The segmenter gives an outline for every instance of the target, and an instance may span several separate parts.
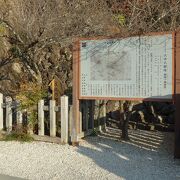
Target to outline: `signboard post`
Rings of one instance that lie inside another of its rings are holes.
[[[176,109],[175,114],[175,140],[174,153],[174,157],[176,158],[180,158],[180,33],[176,33],[175,44],[175,70],[176,68],[175,77],[175,105]]]
[[[79,52],[80,48],[79,46],[79,42],[75,42],[74,44],[73,51],[73,116],[71,124],[71,128],[70,133],[71,131],[71,137],[72,145],[78,145],[78,134],[80,131],[80,118],[79,95],[79,72]]]
[[[173,102],[175,99],[176,108],[180,107],[180,98],[178,95],[178,91],[180,94],[180,85],[178,85],[180,77],[180,73],[177,72],[177,66],[180,70],[180,62],[177,61],[180,56],[180,47],[178,48],[178,44],[180,44],[180,34],[175,37],[175,33],[153,33],[149,35],[124,38],[99,38],[79,39],[74,43],[73,62],[73,112],[72,133],[71,137],[72,142],[78,142],[78,136],[80,124],[79,123],[79,102],[81,99],[94,100],[100,99],[105,100],[131,100],[156,101]],[[180,118],[180,110],[176,112],[176,130],[175,157],[180,157],[180,121],[177,119]],[[174,86],[174,80],[176,80],[176,86]],[[176,55],[175,52],[175,44],[176,46]],[[174,94],[176,89],[176,95]],[[176,61],[176,67],[175,64],[175,59]]]

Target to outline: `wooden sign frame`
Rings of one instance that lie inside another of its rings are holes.
[[[156,36],[170,34],[172,35],[172,71],[172,99],[154,98],[126,98],[106,97],[87,96],[81,96],[80,91],[80,78],[81,72],[80,47],[80,42],[84,40],[95,40],[112,39],[119,39],[116,37],[105,37],[87,38],[80,38],[76,40],[74,44],[76,48],[73,50],[75,51],[77,50],[76,54],[75,59],[73,57],[73,64],[75,63],[77,64],[77,68],[76,70],[78,74],[78,98],[84,100],[82,99],[95,100],[121,100],[138,101],[149,101],[166,102],[173,102],[174,100],[174,95],[175,91],[174,86],[174,78],[175,74],[174,65],[175,61],[174,63],[175,58],[174,58],[175,40],[175,32],[164,32],[160,33],[150,33],[146,35],[141,36]],[[138,36],[133,36],[136,37]]]
[[[143,98],[117,98],[89,97],[81,97],[80,94],[80,41],[85,40],[92,40],[113,39],[117,39],[117,37],[108,37],[86,38],[79,38],[75,40],[73,48],[73,118],[71,124],[71,138],[72,144],[77,145],[79,141],[78,139],[78,135],[80,132],[80,100],[86,99],[89,100],[101,100],[99,99],[106,100],[120,100],[141,101],[158,101],[163,102],[161,101],[167,102],[167,101],[175,103],[176,108],[176,112],[175,117],[176,117],[175,124],[175,140],[174,157],[176,158],[180,158],[180,32],[163,32],[159,33],[154,33],[146,34],[146,36],[154,36],[159,35],[172,34],[172,49],[173,47],[172,56],[172,88],[172,100],[163,99]],[[179,68],[179,73],[178,71]]]

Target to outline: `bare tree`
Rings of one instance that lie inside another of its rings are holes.
[[[113,21],[111,17],[111,13],[108,11],[108,7],[103,0],[86,1],[78,0],[43,0],[39,1],[33,0],[19,0],[15,1],[7,0],[0,0],[0,26],[4,25],[9,32],[9,34],[3,37],[11,44],[8,53],[10,53],[23,64],[23,68],[24,67],[31,78],[32,79],[42,84],[45,78],[42,72],[42,60],[39,58],[43,50],[48,51],[48,47],[58,44],[58,47],[68,46],[72,44],[74,38],[78,37],[82,37],[104,35],[111,35],[112,33],[110,29],[113,25]]]
[[[109,7],[111,7],[112,13],[118,18],[116,18],[119,22],[120,30],[126,34],[126,36],[130,34],[141,35],[145,33],[152,32],[168,31],[172,31],[177,30],[180,24],[180,1],[178,0],[158,0],[160,1],[152,0],[120,0],[122,1],[116,0],[111,0],[113,1],[109,1]]]

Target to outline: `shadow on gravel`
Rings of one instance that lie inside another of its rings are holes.
[[[0,174],[0,180],[26,180],[21,178],[17,177],[16,177],[5,175]]]
[[[173,155],[174,137],[174,133],[160,132],[155,132],[139,130],[135,130],[129,131],[130,138],[131,140],[127,142],[120,141],[120,130],[111,128],[108,128],[106,132],[101,133],[98,137],[89,137],[85,138],[88,144],[83,145],[78,148],[79,153],[90,158],[99,166],[110,173],[112,173],[119,177],[130,180],[139,179],[137,180],[146,179],[159,179],[157,180],[166,179],[180,179],[180,160],[174,160]]]

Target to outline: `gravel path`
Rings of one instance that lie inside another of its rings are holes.
[[[48,179],[84,180],[89,179],[110,179],[114,180],[118,179],[139,180],[167,180],[180,179],[180,160],[174,160],[172,152],[173,133],[152,133],[138,130],[138,131],[130,131],[131,142],[122,142],[110,139],[116,139],[117,132],[113,131],[109,132],[109,134],[103,134],[102,137],[89,137],[82,141],[79,147],[74,147],[67,145],[61,145],[39,142],[28,143],[10,142],[0,142],[0,174],[2,174],[35,180]],[[167,142],[163,142],[165,138]]]

